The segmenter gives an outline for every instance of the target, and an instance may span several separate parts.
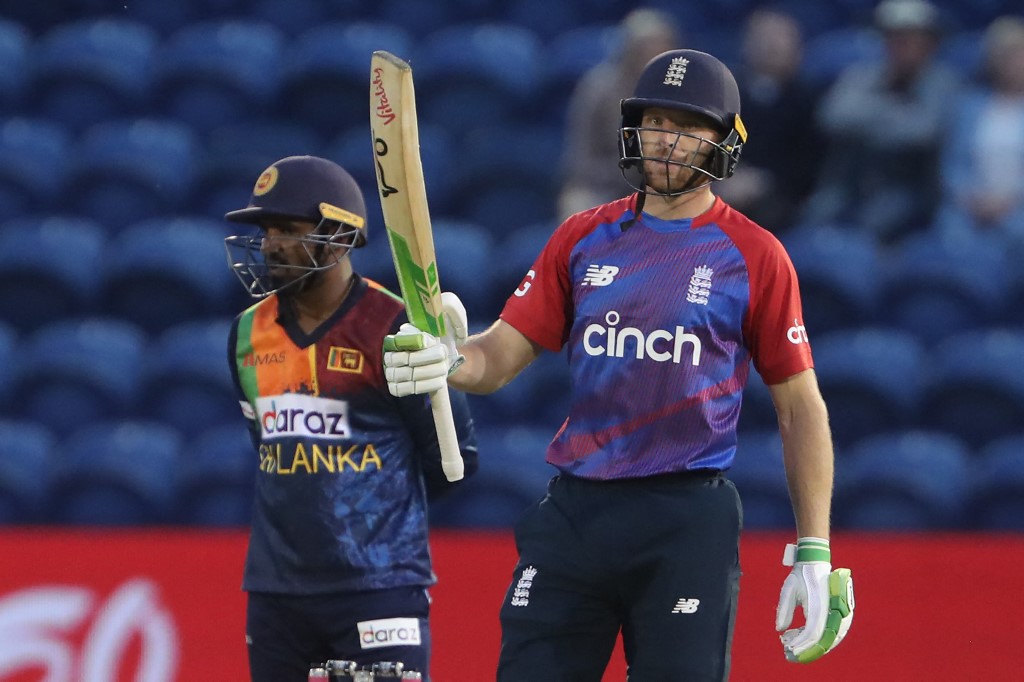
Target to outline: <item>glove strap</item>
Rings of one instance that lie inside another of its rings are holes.
[[[820,562],[831,563],[829,540],[815,537],[799,538],[796,544],[787,544],[784,554],[783,561],[783,566],[792,566],[797,562]]]

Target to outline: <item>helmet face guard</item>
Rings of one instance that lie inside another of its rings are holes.
[[[740,96],[734,77],[727,67],[712,55],[694,50],[679,49],[662,53],[648,63],[638,79],[633,97],[621,101],[620,152],[619,165],[627,182],[638,191],[673,196],[697,190],[716,180],[723,180],[734,174],[747,133],[740,117]],[[667,131],[642,127],[644,110],[655,107],[692,112],[707,120],[709,127],[720,131],[722,138],[720,142],[688,133],[669,131],[678,135],[668,154],[644,149],[641,132],[649,130],[663,133]],[[691,178],[679,187],[670,187],[664,191],[655,191],[646,184],[645,163],[664,163],[668,172],[674,165],[692,169]],[[672,159],[672,153],[683,136],[699,141],[696,151],[684,159]]]
[[[251,297],[259,299],[278,292],[295,292],[305,289],[316,280],[319,274],[337,265],[358,242],[363,233],[362,228],[324,217],[312,232],[301,237],[275,236],[274,240],[291,242],[301,245],[308,260],[307,264],[267,263],[262,247],[266,237],[261,228],[255,234],[235,235],[224,238],[229,266]],[[274,270],[284,271],[285,276],[274,274]]]

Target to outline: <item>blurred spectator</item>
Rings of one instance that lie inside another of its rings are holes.
[[[715,189],[727,202],[773,232],[784,230],[793,223],[797,209],[811,192],[820,156],[820,139],[814,118],[816,94],[799,76],[803,57],[803,38],[800,27],[793,16],[779,11],[758,10],[752,13],[747,21],[742,49],[742,63],[736,73],[743,104],[742,118],[751,137],[743,150],[743,162],[728,183],[722,183]]]
[[[818,122],[828,143],[819,186],[806,204],[805,222],[853,223],[875,233],[883,242],[898,239],[908,232],[929,225],[939,198],[938,160],[947,111],[960,89],[957,74],[935,59],[943,33],[938,9],[926,0],[885,0],[875,9],[875,24],[883,34],[886,57],[882,62],[856,63],[846,68],[826,94],[818,110]]]
[[[620,118],[619,101],[630,94],[638,76],[647,62],[660,53],[681,47],[681,33],[674,17],[663,11],[645,8],[632,11],[622,20],[619,48],[609,58],[586,73],[575,88],[569,103],[566,146],[563,155],[564,180],[558,203],[559,221],[571,214],[626,195],[630,190],[617,167]]]
[[[970,90],[956,103],[953,121],[944,147],[941,169],[945,193],[936,222],[939,230],[948,233],[994,230],[1011,235],[1024,244],[1024,18],[1005,16],[994,21],[983,36],[984,74],[983,82]]]

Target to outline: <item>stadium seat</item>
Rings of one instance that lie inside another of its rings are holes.
[[[1024,532],[1024,433],[1020,432],[991,442],[977,453],[977,465],[968,505],[968,516],[970,524],[975,530]]]
[[[512,528],[526,508],[544,496],[548,482],[557,472],[555,468],[545,462],[545,452],[554,432],[545,428],[521,427],[478,429],[480,464],[479,471],[458,487],[432,503],[430,513],[431,526],[455,528],[498,529]]]
[[[0,419],[0,436],[7,452],[0,459],[0,526],[44,522],[53,477],[57,440],[51,432],[37,423],[19,420]]]
[[[84,19],[60,24],[50,29],[35,42],[30,67],[29,107],[35,116],[51,119],[70,129],[80,131],[103,120],[144,115],[151,93],[153,58],[159,42],[158,33],[146,24],[129,19],[104,17]]]
[[[421,119],[442,126],[454,136],[475,127],[485,127],[495,131],[531,112],[540,81],[541,43],[534,33],[525,28],[511,24],[482,23],[449,26],[427,35],[416,50],[415,71],[418,113]]]
[[[328,23],[333,20],[333,13],[338,12],[345,16],[355,16],[349,9],[360,0],[257,0],[246,7],[246,14],[252,18],[269,23],[283,31],[290,41],[310,27]]]
[[[948,530],[962,527],[965,523],[964,510],[970,487],[970,452],[963,441],[942,432],[913,430],[875,435],[859,442],[837,459],[835,503],[833,507],[833,518],[838,528],[877,531],[914,530]]]
[[[544,352],[515,378],[499,390],[491,394],[470,396],[470,406],[475,418],[482,427],[514,424],[540,427],[553,435],[568,416],[571,396],[570,377],[566,354],[565,350],[558,353]]]
[[[0,19],[0,115],[7,116],[19,111],[23,101],[27,84],[27,67],[32,39],[31,33],[22,23],[8,19]],[[40,3],[17,3],[31,5]]]
[[[13,368],[7,371],[0,372],[0,408],[7,414],[14,414],[11,392],[15,382],[16,369],[19,365],[20,359],[20,345],[21,339],[17,330],[0,317],[0,367]]]
[[[177,517],[178,522],[192,526],[215,527],[229,527],[246,526],[250,523],[255,481],[259,465],[258,457],[240,413],[237,409],[233,420],[200,432],[188,442],[187,456],[183,457],[179,467]]]
[[[116,232],[129,223],[167,213],[181,211],[190,193],[198,163],[199,142],[193,130],[180,122],[153,119],[107,121],[92,127],[81,136],[73,147],[71,156],[65,210],[91,218],[102,224],[111,232]]]
[[[464,3],[460,0],[438,3],[425,3],[420,0],[390,0],[377,6],[374,17],[380,21],[395,25],[417,36],[424,36],[457,22],[467,20],[468,16]]]
[[[39,423],[61,437],[84,425],[129,413],[137,396],[141,356],[145,349],[146,335],[137,327],[125,321],[99,317],[56,320],[45,325],[21,341],[19,359],[10,394],[18,399],[10,405],[16,415]]]
[[[442,290],[454,292],[459,296],[470,315],[477,316],[486,312],[487,298],[487,268],[495,259],[494,244],[490,233],[480,226],[470,222],[437,219],[433,221],[433,236]]]
[[[173,427],[185,434],[195,434],[217,425],[239,420],[239,407],[228,364],[228,338],[230,318],[205,322],[187,322],[171,327],[158,336],[144,358],[141,370],[138,413]]]
[[[0,123],[0,157],[4,160],[0,167],[0,220],[7,220],[38,211],[52,213],[60,203],[60,194],[65,185],[67,156],[72,142],[69,132],[56,124],[45,120],[22,118],[12,118]]]
[[[928,364],[931,370],[922,401],[921,422],[927,428],[944,430],[979,446],[991,440],[1012,434],[1020,430],[1024,420],[1024,335],[1020,330],[990,329],[951,335],[928,355]]]
[[[0,269],[5,275],[0,281],[0,318],[21,332],[30,331],[57,319],[93,313],[100,279],[97,263],[101,263],[106,234],[101,226],[87,219],[54,216],[16,219],[0,224]]]
[[[408,31],[396,24],[346,21],[316,25],[293,39],[284,53],[280,97],[282,113],[287,119],[310,127],[325,137],[332,137],[357,127],[368,137],[369,113],[368,109],[370,60],[373,50],[386,50],[407,58],[413,41]],[[367,140],[365,154],[369,154],[370,144]]]
[[[785,235],[783,242],[798,273],[804,316],[803,320],[813,344],[818,335],[841,329],[854,328],[871,322],[876,316],[880,280],[884,269],[877,244],[871,236],[854,226],[805,225]]]
[[[912,334],[896,329],[865,328],[839,331],[816,337],[812,343],[817,379],[828,408],[833,438],[837,444],[847,445],[870,434],[906,429],[916,424],[927,370],[927,358],[924,348]]]
[[[560,125],[565,122],[571,94],[579,82],[588,71],[612,55],[619,42],[619,30],[614,24],[592,24],[577,27],[560,32],[549,40],[543,49],[539,77],[538,104],[546,114],[550,123]],[[547,5],[552,4],[545,0],[536,0]]]
[[[108,246],[103,267],[101,294],[102,308],[107,314],[124,318],[153,334],[187,321],[232,316],[240,312],[244,293],[227,265],[223,239],[228,234],[223,221],[210,218],[179,216],[146,220],[130,225]]]
[[[547,42],[556,41],[566,33],[574,31],[582,25],[595,21],[583,4],[575,2],[561,2],[553,3],[548,0],[517,0],[517,2],[501,3],[503,9],[491,13],[490,19],[526,27],[538,35],[541,40]]]
[[[925,232],[907,237],[899,243],[879,294],[882,322],[912,332],[929,345],[953,334],[990,325],[1000,318],[1010,279],[1006,245],[994,235],[943,235]]]
[[[459,163],[456,194],[460,199],[455,207],[463,218],[485,226],[497,237],[502,237],[513,229],[545,221],[554,222],[557,187],[551,178],[552,164],[560,155],[563,144],[560,125],[509,125],[496,128],[478,128],[466,134],[460,147],[466,150]]]
[[[743,527],[753,529],[791,529],[795,523],[789,496],[782,456],[782,443],[779,433],[776,429],[744,432],[739,435],[734,466],[726,472],[726,476],[735,484],[739,493],[743,509]]]
[[[252,192],[256,179],[263,170],[279,159],[295,155],[321,155],[321,140],[313,131],[294,123],[276,121],[271,123],[242,121],[218,127],[206,137],[203,159],[192,197],[192,210],[217,219],[227,212],[245,206]],[[364,130],[364,145],[369,148],[368,136]]]
[[[156,72],[156,103],[163,115],[179,120],[202,132],[207,132],[221,125],[246,120],[267,120],[273,117],[272,107],[278,92],[282,59],[286,43],[284,34],[271,24],[247,20],[211,20],[187,24],[173,33],[164,43],[159,51]]]
[[[119,420],[99,423],[74,432],[60,443],[51,506],[52,519],[57,523],[92,526],[130,526],[159,524],[171,521],[176,495],[176,472],[184,458],[188,456],[178,433],[169,427],[153,422]]]
[[[763,380],[752,366],[743,394],[743,400],[738,425],[740,431],[778,430],[778,418],[770,392]]]

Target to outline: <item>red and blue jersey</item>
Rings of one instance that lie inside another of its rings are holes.
[[[775,384],[814,365],[802,318],[797,276],[782,244],[772,235],[717,198],[711,209],[696,218],[668,221],[644,214],[624,231],[623,223],[633,218],[632,198],[625,198],[570,217],[555,231],[518,289],[505,305],[501,318],[536,343],[554,352],[566,345],[572,380],[570,414],[548,449],[547,460],[564,473],[591,479],[633,478],[698,469],[725,470],[733,463],[741,401],[751,360],[766,383]]]
[[[401,300],[371,281],[358,277],[339,310],[313,333],[305,334],[275,294],[250,307],[235,320],[229,341],[229,362],[258,453],[259,468],[243,588],[252,591],[291,594],[317,594],[433,584],[428,542],[427,485],[445,486],[429,400],[425,395],[398,399],[388,393],[382,365],[382,339],[406,320]],[[475,437],[464,394],[452,393],[452,405],[467,477],[477,469]]]

